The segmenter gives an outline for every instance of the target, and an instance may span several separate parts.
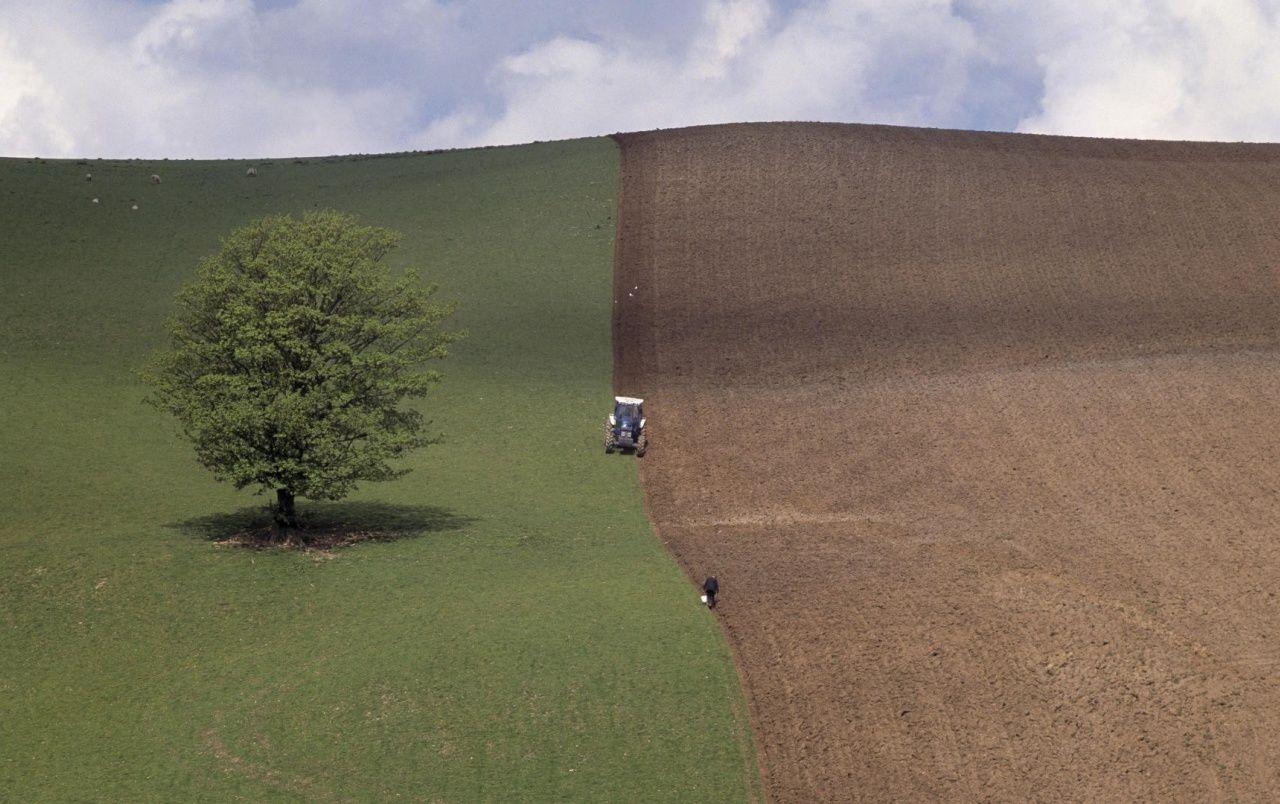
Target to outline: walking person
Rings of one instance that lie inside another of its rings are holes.
[[[703,586],[703,590],[705,594],[708,607],[712,609],[716,608],[716,597],[719,587],[717,579],[713,576],[708,576],[704,582]]]

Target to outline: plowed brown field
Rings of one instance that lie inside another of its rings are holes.
[[[1093,140],[856,126],[775,124],[711,127],[620,136],[623,167],[616,274],[615,381],[617,391],[647,396],[653,445],[640,470],[654,527],[693,578],[716,573],[722,584],[721,619],[739,661],[769,794],[779,801],[906,798],[1029,799],[1275,799],[1280,788],[1280,147]]]

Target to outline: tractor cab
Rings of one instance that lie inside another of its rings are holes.
[[[620,425],[629,427],[632,422],[638,423],[643,417],[643,400],[621,397],[615,399],[615,407],[613,415],[614,420]]]
[[[642,457],[647,447],[647,438],[645,434],[645,421],[642,399],[631,397],[617,396],[613,412],[609,417],[605,427],[605,452],[612,453],[616,449],[633,450],[638,457]]]

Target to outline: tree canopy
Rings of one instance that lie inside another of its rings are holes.
[[[432,442],[422,413],[405,403],[423,396],[441,376],[426,365],[446,357],[448,345],[463,335],[441,328],[456,305],[434,303],[435,285],[423,285],[415,271],[394,279],[384,260],[401,238],[391,230],[359,224],[353,217],[333,212],[315,212],[301,217],[269,216],[230,233],[217,253],[200,262],[195,280],[180,291],[169,323],[170,347],[154,355],[143,376],[153,390],[147,401],[177,417],[201,464],[238,489],[253,486],[277,493],[276,523],[283,528],[297,526],[293,498],[341,499],[361,481],[385,481],[406,473],[389,461]]]

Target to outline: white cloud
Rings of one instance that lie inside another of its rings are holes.
[[[709,35],[699,41],[697,46],[703,51],[695,60],[694,75],[702,79],[724,78],[727,65],[742,52],[744,46],[763,31],[771,12],[771,8],[766,0],[711,0],[706,7],[705,17],[709,30]]]
[[[771,8],[765,0],[715,0],[709,3],[702,27],[682,52],[655,55],[622,41],[612,46],[559,37],[502,62],[492,79],[501,103],[497,112],[487,116],[467,107],[428,128],[421,141],[434,145],[493,144],[735,120],[838,119],[922,124],[957,123],[971,65],[985,58],[971,27],[943,0],[902,0],[892,3],[869,0],[834,0],[795,12],[772,29],[768,25]]]
[[[144,64],[189,62],[211,57],[223,58],[224,54],[241,55],[255,32],[255,16],[252,0],[174,0],[161,8],[133,38],[130,44],[135,59]]]
[[[570,75],[591,74],[599,71],[604,67],[605,55],[603,49],[593,43],[562,37],[558,37],[533,50],[504,60],[503,69],[512,76],[527,76],[541,79]]]
[[[844,121],[1138,137],[1280,140],[1280,0],[870,0],[523,0],[516,14],[508,0],[164,0],[0,0],[0,154],[63,156],[267,156],[508,143],[713,122],[786,119]]]
[[[1057,17],[1077,16],[1087,23],[1061,26],[1057,37],[1042,42],[1038,61],[1044,69],[1044,90],[1039,112],[1022,121],[1020,131],[1146,138],[1238,140],[1280,140],[1280,30],[1275,7],[1243,0],[1150,0],[1134,4],[1058,4]]]
[[[261,11],[248,0],[174,0],[147,9],[82,2],[70,15],[63,6],[29,6],[0,25],[0,153],[8,155],[243,157],[388,150],[402,148],[406,133],[416,129],[424,95],[405,82],[341,76],[342,66],[335,54],[366,48],[386,50],[388,40],[361,41],[350,20],[360,19],[385,32],[397,28],[401,40],[429,41],[419,23],[436,20],[433,3],[399,3],[393,12],[334,15],[334,3],[306,0],[281,12]],[[309,48],[290,48],[298,39],[308,40]],[[359,52],[349,58],[364,62],[368,54]],[[326,65],[315,63],[319,54],[329,57]]]
[[[74,140],[71,134],[57,124],[56,116],[49,107],[57,106],[57,91],[44,77],[35,64],[19,56],[9,37],[0,32],[0,96],[0,143],[9,143],[15,152],[36,153],[43,147],[64,150],[73,147]]]

